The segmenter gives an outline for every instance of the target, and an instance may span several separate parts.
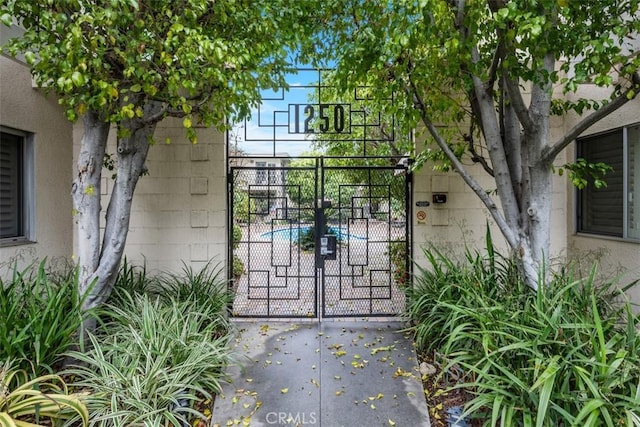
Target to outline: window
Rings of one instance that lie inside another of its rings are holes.
[[[32,185],[32,153],[30,139],[26,133],[0,128],[0,243],[11,243],[31,238],[30,233],[32,229],[33,196]]]
[[[256,184],[262,184],[266,182],[266,170],[263,168],[266,168],[266,162],[256,162],[256,167],[261,169],[257,170],[256,180]]]
[[[269,177],[268,182],[273,185],[278,184],[278,171],[270,170],[268,171]],[[273,163],[271,163],[267,164],[268,168],[275,168],[277,164]]]
[[[640,124],[605,133],[578,139],[577,144],[577,156],[586,160],[590,163],[602,162],[612,167],[613,171],[608,172],[605,177],[606,187],[597,189],[590,182],[585,189],[578,191],[577,214],[577,231],[586,233],[632,239],[640,239]]]

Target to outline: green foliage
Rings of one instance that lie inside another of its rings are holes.
[[[410,276],[407,267],[409,261],[407,251],[407,243],[403,241],[398,241],[394,242],[390,242],[388,254],[393,268],[393,275],[395,283],[402,286],[409,284]]]
[[[152,278],[135,274],[137,278],[151,281],[147,287],[137,286],[138,291],[130,291],[120,285],[109,303],[101,309],[102,326],[91,336],[92,348],[87,353],[71,352],[80,365],[67,371],[78,379],[74,385],[90,391],[90,396],[87,401],[92,425],[105,426],[146,425],[184,425],[197,418],[206,419],[205,415],[194,407],[193,403],[212,398],[212,393],[219,393],[224,369],[230,358],[228,327],[226,317],[227,299],[226,284],[220,268],[209,267],[197,272],[186,266],[181,275],[168,275]]]
[[[47,271],[45,259],[37,265],[31,265],[20,272],[14,267],[12,279],[7,283],[0,278],[0,311],[2,319],[0,323],[0,360],[15,360],[16,368],[33,373],[37,376],[54,372],[62,360],[64,353],[77,343],[76,333],[82,322],[81,306],[82,302],[77,290],[77,270],[71,269],[57,273]]]
[[[234,220],[241,223],[245,223],[249,222],[249,212],[256,212],[256,207],[254,199],[249,197],[248,191],[240,188],[234,188],[233,193],[234,197],[233,204],[233,216]]]
[[[148,274],[145,266],[138,266],[131,264],[125,259],[118,274],[112,295],[108,302],[112,305],[118,305],[124,295],[147,295],[160,298],[164,301],[169,301],[175,298],[182,302],[190,302],[195,306],[204,305],[215,313],[224,314],[230,297],[227,291],[227,282],[224,276],[224,271],[221,264],[208,263],[197,271],[185,264],[180,273],[169,273],[153,275]],[[224,315],[216,317],[215,322],[221,331],[228,327]]]
[[[305,158],[292,161],[286,175],[286,190],[289,197],[299,208],[305,208],[309,209],[305,215],[304,211],[299,212],[303,219],[312,220],[313,216],[313,208],[315,205],[315,200],[318,194],[318,178],[315,172],[316,164],[316,159],[312,158]],[[319,153],[302,153],[303,156],[319,156]]]
[[[234,255],[233,258],[232,273],[234,281],[235,280],[239,279],[245,272],[245,266],[242,260],[236,255]]]
[[[635,0],[606,0],[590,2],[556,0],[488,2],[452,2],[444,0],[394,1],[327,0],[323,2],[323,28],[305,46],[305,54],[327,63],[337,63],[337,69],[331,80],[339,87],[351,92],[368,85],[367,100],[378,110],[393,101],[385,113],[395,115],[400,134],[409,135],[419,122],[451,125],[436,127],[455,157],[476,162],[487,155],[484,138],[494,138],[483,134],[487,124],[504,105],[516,105],[531,85],[551,95],[551,114],[576,113],[580,115],[604,107],[614,98],[634,98],[639,91],[622,82],[631,82],[640,67],[636,37],[640,29],[640,4]],[[416,167],[430,160],[439,171],[451,168],[451,157],[433,144],[434,140],[427,135],[425,150],[415,147]],[[602,99],[566,97],[566,92],[575,92],[580,85],[587,83],[611,89]],[[480,82],[496,107],[481,112],[473,87]],[[508,137],[489,141],[509,151]],[[558,61],[555,67],[545,64],[545,58]],[[509,91],[503,83],[509,81],[516,82]],[[558,90],[548,91],[551,85]]]
[[[120,290],[125,290],[131,293],[143,294],[156,292],[159,287],[159,282],[157,277],[152,277],[147,274],[146,264],[139,266],[130,263],[126,257],[125,257],[120,267],[114,286],[114,290],[111,299],[117,299],[117,295]]]
[[[237,224],[233,224],[232,246],[233,249],[237,249],[239,245],[239,243],[242,239],[242,231],[241,227]]]
[[[312,252],[315,248],[315,241],[316,237],[315,233],[316,227],[308,227],[301,230],[298,236],[297,243],[302,250]],[[338,230],[334,228],[329,226],[325,226],[325,230],[323,235],[335,235],[338,244],[342,242],[343,239]]]
[[[9,427],[26,426],[35,427],[51,425],[71,418],[75,415],[81,422],[83,426],[87,426],[89,417],[87,408],[83,401],[87,394],[70,393],[65,382],[60,376],[51,374],[42,376],[29,380],[29,373],[15,366],[11,359],[7,359],[0,367],[0,425]]]
[[[156,292],[165,302],[170,302],[174,299],[198,307],[205,306],[206,310],[202,311],[210,316],[211,326],[220,331],[226,331],[229,326],[225,314],[231,297],[228,292],[227,281],[222,264],[214,264],[210,262],[196,272],[191,266],[184,265],[180,274],[170,274],[159,278],[160,286]]]
[[[512,261],[496,253],[490,243],[486,255],[468,252],[464,263],[456,263],[434,249],[424,250],[431,268],[420,269],[415,279],[416,287],[410,295],[409,314],[415,325],[413,329],[418,347],[427,352],[440,351],[447,362],[445,370],[460,369],[464,372],[463,383],[456,386],[468,388],[476,397],[466,404],[465,413],[485,419],[488,425],[532,425],[541,426],[575,425],[640,426],[640,316],[633,314],[629,303],[624,301],[614,282],[596,283],[594,269],[589,277],[577,278],[569,269],[559,272],[548,285],[534,291],[523,284]]]
[[[8,51],[13,55],[24,53],[38,84],[61,95],[61,101],[67,108],[67,115],[72,121],[87,111],[98,111],[108,121],[117,122],[146,117],[145,107],[151,100],[164,103],[163,113],[155,121],[169,115],[183,118],[183,125],[190,139],[195,142],[195,126],[199,123],[224,127],[229,116],[248,114],[250,106],[258,97],[260,88],[280,87],[289,61],[287,47],[291,47],[303,36],[308,27],[304,25],[313,10],[306,2],[291,2],[276,0],[248,6],[242,2],[225,1],[185,0],[168,2],[119,0],[104,2],[53,1],[36,3],[26,0],[10,0],[2,3],[0,14],[4,23],[9,25],[14,17],[26,31],[22,37],[8,43]],[[216,102],[210,102],[214,92]]]
[[[558,174],[562,176],[565,169],[568,171],[568,175],[574,186],[579,189],[584,189],[591,180],[596,189],[607,187],[606,181],[604,180],[606,173],[613,171],[612,167],[601,162],[593,163],[588,163],[584,158],[579,158],[573,163],[566,164],[558,169]]]

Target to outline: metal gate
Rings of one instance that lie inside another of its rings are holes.
[[[240,317],[354,317],[395,316],[405,309],[405,287],[409,276],[410,232],[407,221],[410,216],[410,183],[405,166],[342,166],[333,158],[307,158],[292,167],[288,158],[269,157],[266,161],[256,158],[247,165],[230,167],[230,224],[232,229],[230,251],[233,273],[233,315]]]

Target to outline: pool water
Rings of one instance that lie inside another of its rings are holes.
[[[308,226],[303,226],[305,227],[285,228],[263,233],[259,237],[270,240],[284,240],[295,241],[299,240],[299,233],[312,229],[314,227]],[[363,236],[359,236],[345,233],[342,229],[332,227],[331,231],[341,239],[351,239],[366,240],[367,238]]]

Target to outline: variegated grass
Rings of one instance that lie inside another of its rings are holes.
[[[30,375],[25,370],[21,369],[11,360],[6,360],[0,367],[0,426],[25,426],[56,425],[75,416],[83,426],[88,425],[89,415],[87,408],[83,401],[86,395],[82,393],[70,393],[64,380],[58,375],[50,374],[30,379]]]
[[[135,291],[130,292],[120,285],[115,296],[99,313],[103,322],[96,334],[91,336],[92,348],[88,353],[71,353],[80,363],[67,372],[77,378],[75,385],[91,392],[88,404],[91,413],[91,424],[97,426],[166,425],[185,426],[195,418],[205,419],[206,415],[198,410],[196,402],[212,398],[212,394],[219,392],[224,378],[224,369],[230,359],[228,324],[226,318],[226,284],[216,272],[186,270],[184,275],[167,275],[154,279],[152,286],[137,286]],[[134,278],[139,285],[140,278],[129,274],[128,279]]]

